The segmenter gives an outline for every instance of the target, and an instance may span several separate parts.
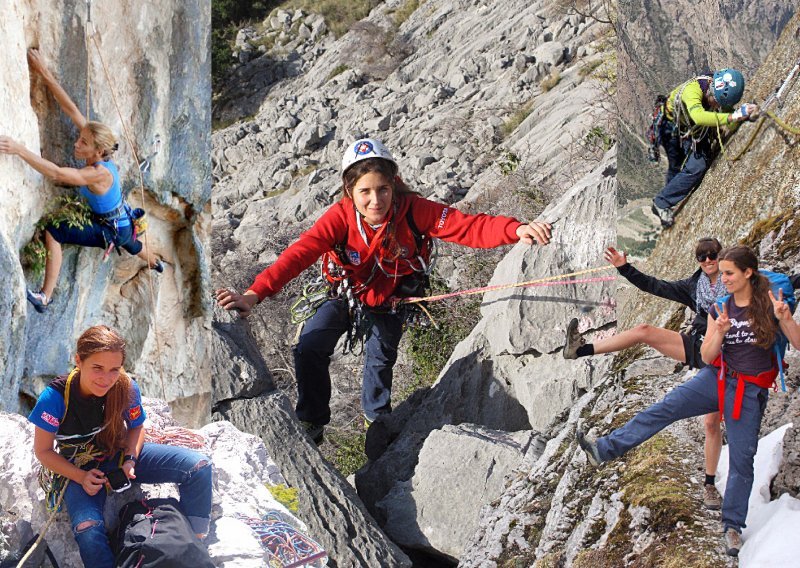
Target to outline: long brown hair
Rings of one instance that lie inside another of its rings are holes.
[[[393,190],[392,199],[394,205],[399,195],[416,193],[409,188],[398,175],[398,166],[392,161],[382,158],[368,158],[355,163],[345,170],[342,177],[342,192],[345,197],[353,198],[353,189],[360,178],[368,173],[379,173],[389,180]],[[386,229],[383,242],[381,246],[383,254],[382,255],[385,260],[396,260],[402,252],[396,237],[396,220],[392,219]]]
[[[769,294],[771,285],[768,279],[758,272],[758,259],[755,253],[747,246],[739,245],[724,249],[719,256],[720,261],[730,261],[739,269],[744,271],[749,267],[753,272],[749,279],[752,289],[752,298],[747,310],[748,320],[757,340],[755,345],[762,348],[768,348],[774,343],[778,328]]]
[[[124,447],[125,438],[127,430],[123,417],[123,412],[129,407],[132,400],[133,389],[131,380],[124,370],[120,368],[119,377],[105,396],[104,428],[96,437],[97,445],[106,450],[113,452]],[[105,352],[121,353],[124,365],[126,353],[126,344],[123,338],[114,330],[104,325],[98,325],[89,328],[78,338],[76,351],[82,362],[94,354]]]

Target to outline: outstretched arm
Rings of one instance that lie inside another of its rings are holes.
[[[104,167],[89,166],[79,169],[60,166],[28,150],[25,146],[6,136],[0,136],[0,154],[9,154],[18,156],[43,175],[59,183],[75,186],[88,186],[93,193],[102,193],[109,188],[113,180],[109,171]]]
[[[76,105],[58,82],[55,77],[45,65],[37,49],[32,48],[28,50],[28,60],[31,70],[39,74],[62,109],[65,114],[67,114],[79,130],[83,129],[87,121]]]
[[[679,302],[696,311],[691,277],[687,279],[675,281],[670,281],[659,279],[641,272],[628,263],[626,252],[618,251],[614,246],[608,246],[604,253],[604,258],[617,269],[620,274],[639,289],[650,294],[670,300]]]

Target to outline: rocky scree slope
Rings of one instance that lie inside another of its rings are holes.
[[[40,281],[22,270],[20,251],[32,238],[35,223],[52,208],[56,197],[74,190],[56,187],[16,157],[0,156],[0,283],[0,362],[4,371],[0,383],[0,407],[13,412],[30,404],[51,377],[67,370],[75,338],[89,325],[101,322],[117,328],[128,341],[128,368],[145,376],[143,392],[162,395],[161,381],[176,414],[193,425],[206,420],[210,413],[211,377],[205,372],[207,324],[210,296],[206,287],[209,273],[210,183],[208,133],[210,126],[208,37],[209,7],[179,2],[116,7],[95,5],[92,15],[103,59],[114,67],[113,80],[122,115],[117,113],[96,52],[91,55],[91,117],[107,123],[121,140],[116,156],[125,189],[131,189],[130,204],[147,209],[149,247],[165,260],[165,274],[150,274],[143,262],[124,253],[103,263],[100,249],[64,247],[64,262],[53,303],[46,314],[36,314],[25,298],[25,288],[40,286]],[[43,3],[32,0],[14,0],[4,8],[0,31],[6,40],[6,52],[0,70],[2,115],[16,119],[4,125],[3,132],[56,163],[73,165],[72,148],[77,132],[38,79],[30,77],[25,54],[28,47],[38,47],[45,61],[77,104],[84,109],[87,71],[84,38],[85,4],[71,1]],[[160,150],[152,159],[142,203],[132,150],[124,139],[122,121],[129,127],[139,157],[151,156],[159,138]],[[156,306],[151,306],[149,280],[152,275]]]
[[[654,566],[658,565],[725,566],[729,563],[719,542],[719,514],[706,511],[701,506],[703,428],[698,420],[678,423],[625,457],[593,470],[573,440],[575,428],[580,424],[602,436],[691,375],[650,349],[620,353],[610,371],[543,435],[549,439],[542,455],[530,470],[524,470],[496,502],[482,512],[479,528],[468,546],[470,553],[461,559],[464,566],[498,566],[517,561],[538,566]],[[740,240],[756,247],[766,267],[796,274],[800,260],[797,219],[798,155],[797,140],[769,124],[742,160],[733,164],[719,158],[679,216],[674,227],[664,232],[643,270],[670,279],[681,278],[695,270],[692,253],[697,238],[714,235],[727,245]],[[630,289],[620,296],[620,328],[644,322],[677,329],[689,315],[676,305]],[[788,393],[772,394],[761,430],[762,436],[797,417],[799,400],[795,350],[786,355],[791,368],[787,380]],[[795,15],[751,84],[772,84],[765,78],[785,74],[796,59],[796,41],[800,20]],[[783,493],[798,496],[798,435],[795,427],[784,437],[782,466],[771,486],[773,499]],[[777,113],[791,124],[798,124],[800,89],[795,82]],[[756,125],[748,124],[728,147],[728,155],[734,155]],[[759,99],[769,92],[752,92]]]

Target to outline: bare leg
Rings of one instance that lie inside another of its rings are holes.
[[[152,252],[148,255],[145,248],[141,248],[143,249],[136,255],[140,258],[146,261],[148,265],[148,267],[152,268],[156,266],[160,259],[156,254]]]
[[[45,229],[45,246],[47,253],[42,291],[46,296],[49,301],[52,297],[53,293],[56,286],[62,263],[62,251],[61,244],[53,238],[49,232]]]
[[[705,473],[712,476],[716,474],[722,446],[722,437],[719,412],[704,415],[705,443],[704,447],[705,461]]]
[[[677,332],[645,324],[641,324],[631,329],[608,338],[593,343],[595,354],[614,352],[622,350],[640,343],[644,343],[657,350],[664,355],[681,362],[686,362],[685,351],[681,335]]]

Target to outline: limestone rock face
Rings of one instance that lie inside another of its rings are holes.
[[[141,259],[113,254],[104,264],[102,250],[65,246],[63,267],[52,305],[46,314],[36,314],[25,300],[25,286],[38,289],[40,281],[26,275],[20,262],[20,250],[32,238],[36,221],[51,208],[56,196],[75,190],[57,187],[15,156],[0,156],[0,283],[3,291],[0,295],[0,360],[4,364],[0,389],[0,407],[12,411],[19,408],[19,393],[35,398],[44,381],[67,370],[76,336],[91,324],[102,322],[119,329],[128,341],[128,368],[147,377],[142,385],[145,393],[167,397],[177,414],[195,424],[210,415],[211,378],[206,371],[206,340],[209,303],[207,243],[210,237],[210,182],[208,132],[210,128],[210,60],[208,54],[209,4],[166,2],[118,6],[93,3],[92,18],[102,59],[109,67],[113,83],[110,87],[95,47],[90,53],[91,117],[107,124],[116,133],[121,146],[115,157],[132,206],[144,206],[149,220],[147,247],[165,260],[165,274],[151,273]],[[37,46],[47,65],[84,113],[86,102],[87,59],[84,41],[85,3],[14,0],[4,6],[0,32],[7,41],[0,69],[0,113],[15,120],[5,123],[3,132],[57,164],[75,166],[71,151],[77,132],[38,78],[30,76],[25,49]],[[144,193],[140,192],[134,150],[140,161],[149,158]],[[112,87],[120,108],[120,117],[113,102]],[[123,135],[128,128],[133,148]]]
[[[195,432],[205,440],[205,447],[199,451],[207,455],[214,465],[214,489],[211,530],[208,538],[209,552],[216,566],[261,566],[270,559],[258,538],[236,515],[258,518],[269,511],[277,511],[300,532],[306,532],[306,526],[271,495],[267,487],[287,483],[264,444],[255,436],[241,432],[228,422],[214,422]],[[43,493],[38,483],[39,463],[33,452],[34,425],[18,414],[0,413],[0,456],[9,466],[0,470],[0,561],[10,552],[19,550],[33,534],[40,532],[49,515],[45,510]],[[44,538],[61,566],[83,566],[66,511],[58,514]],[[179,497],[175,484],[136,485],[122,493],[109,495],[105,510],[105,525],[112,531],[117,526],[119,509],[127,502],[145,497]],[[143,399],[148,419],[145,424],[145,430],[162,434],[177,425],[164,402],[152,399]]]
[[[387,515],[386,532],[396,542],[405,546],[445,554],[455,559],[461,558],[466,543],[475,531],[481,507],[497,498],[501,493],[509,476],[518,468],[529,467],[539,455],[545,444],[531,431],[510,432],[494,431],[468,424],[448,425],[431,433],[425,441],[412,479],[398,484],[377,506]]]

